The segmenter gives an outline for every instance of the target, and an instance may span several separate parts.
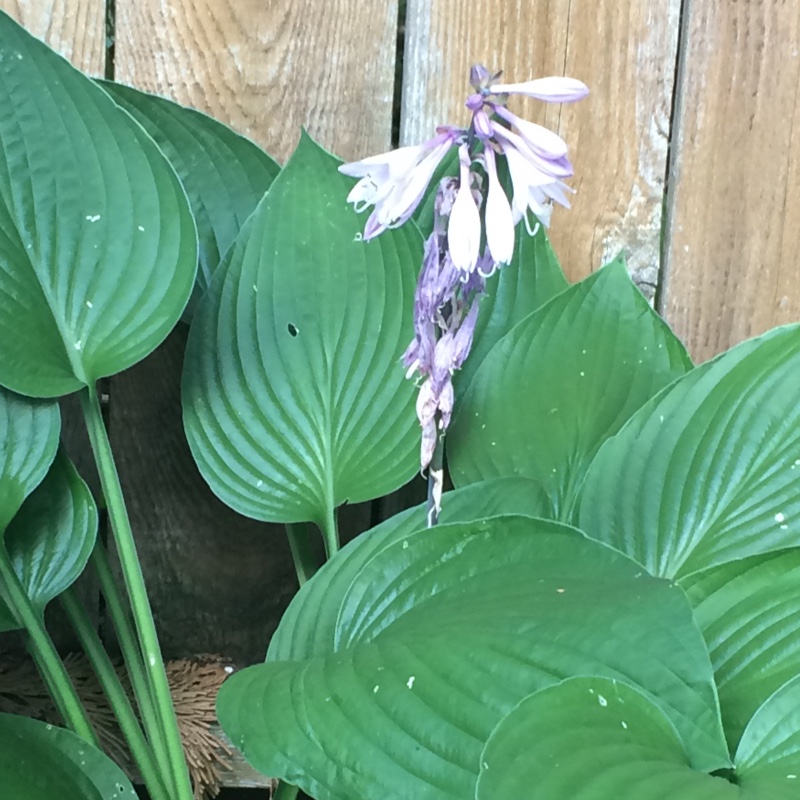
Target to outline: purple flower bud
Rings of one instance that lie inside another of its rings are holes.
[[[482,65],[476,64],[471,67],[469,81],[471,86],[472,86],[477,90],[481,89],[490,79],[492,77],[488,69]]]
[[[478,137],[484,140],[490,139],[493,134],[492,126],[488,114],[482,110],[478,110],[474,113],[473,120],[473,126]]]
[[[477,301],[473,301],[469,311],[459,327],[453,339],[452,354],[452,369],[459,369],[463,364],[471,350],[479,309],[479,305]]]

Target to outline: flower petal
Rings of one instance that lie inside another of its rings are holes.
[[[487,243],[493,260],[498,264],[508,264],[513,257],[515,236],[513,215],[508,199],[499,180],[496,168],[494,149],[487,147],[485,151],[486,166],[489,179],[489,185],[485,209],[485,219]]]
[[[545,158],[550,159],[556,159],[566,156],[568,150],[566,142],[557,134],[542,126],[519,117],[511,112],[505,107],[498,104],[494,109],[496,114],[517,128],[520,134],[527,144]]]
[[[520,94],[538,99],[547,102],[553,102],[564,103],[577,101],[588,95],[590,89],[582,82],[573,78],[553,76],[515,84],[495,84],[490,87],[490,92],[498,94]]]
[[[448,248],[453,264],[462,272],[471,272],[475,267],[479,254],[481,229],[480,214],[472,193],[470,173],[470,159],[466,144],[459,147],[459,155],[461,163],[461,180],[450,215],[448,225]]]

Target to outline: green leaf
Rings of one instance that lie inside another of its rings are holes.
[[[279,172],[279,165],[254,143],[206,114],[179,105],[166,99],[117,83],[100,81],[101,87],[149,133],[175,169],[185,188],[197,226],[199,242],[199,269],[191,305],[192,309],[206,290],[221,259],[238,234],[245,220],[255,208]]]
[[[384,548],[403,539],[412,533],[426,528],[426,504],[421,504],[396,515],[345,545],[302,587],[289,606],[271,640],[267,656],[268,661],[299,660],[333,650],[340,606],[352,583],[367,563]],[[473,485],[443,494],[440,523],[464,522],[509,514],[546,518],[550,515],[549,500],[539,485],[527,479],[501,479]]]
[[[612,263],[578,284],[574,285],[522,320],[492,348],[477,372],[455,418],[448,439],[448,462],[456,486],[502,476],[528,477],[539,481],[546,489],[559,519],[568,519],[579,485],[592,458],[605,439],[617,432],[634,411],[664,386],[691,368],[685,350],[631,282],[621,262]]]
[[[746,342],[692,371],[642,408],[617,435],[603,446],[588,472],[581,497],[578,520],[588,535],[608,543],[643,564],[651,574],[676,578],[723,563],[800,544],[800,326],[786,326]]]
[[[183,386],[184,419],[190,446],[203,476],[220,499],[247,517],[278,522],[314,521],[331,533],[333,509],[345,501],[358,502],[388,493],[411,478],[418,466],[418,425],[414,414],[414,385],[405,379],[399,358],[412,337],[412,308],[416,268],[421,258],[421,241],[412,226],[388,232],[369,244],[357,240],[360,221],[345,202],[350,180],[336,172],[337,161],[304,135],[297,149],[229,251],[197,313],[188,341]]]
[[[522,700],[494,729],[481,756],[481,770],[475,800],[502,800],[535,796],[536,800],[619,800],[624,797],[639,800],[733,800],[746,796],[727,780],[695,771],[676,730],[661,710],[638,690],[622,682],[596,677],[577,677],[534,693]],[[747,797],[756,800],[756,795],[747,793]]]
[[[15,343],[0,350],[0,384],[24,394],[47,398],[67,394],[136,363],[160,343],[178,320],[192,290],[197,260],[196,233],[188,202],[178,177],[150,137],[96,85],[5,15],[0,13],[0,108],[0,318],[0,340]]]
[[[19,509],[25,499],[44,478],[57,452],[61,422],[58,403],[24,398],[0,387],[0,536]]]
[[[128,779],[120,768],[103,753],[67,730],[24,717],[0,713],[0,784],[3,790],[3,797],[10,800],[123,800],[127,797],[136,800],[137,796]]]
[[[681,584],[695,610],[695,618],[705,638],[712,660],[726,734],[731,752],[735,749],[747,724],[757,709],[780,687],[800,672],[800,548],[730,562],[682,579]]]
[[[358,573],[340,604],[333,651],[302,661],[260,664],[233,675],[221,689],[217,710],[222,726],[256,769],[295,783],[317,799],[363,797],[435,799],[472,797],[482,748],[495,725],[529,692],[585,670],[638,685],[662,708],[687,741],[693,764],[713,768],[728,764],[707,652],[683,592],[666,582],[652,578],[627,559],[556,523],[517,516],[417,530],[379,550]]]
[[[516,230],[515,251],[511,263],[501,269],[498,274],[487,281],[487,293],[480,301],[480,311],[476,326],[473,347],[467,360],[454,377],[457,399],[464,395],[476,372],[496,343],[520,321],[566,289],[569,285],[548,239],[543,226],[539,225],[534,237],[529,235],[521,223]]]
[[[783,686],[759,709],[749,724],[736,756],[735,782],[694,770],[679,736],[662,711],[636,689],[625,684],[594,677],[578,677],[537,692],[524,699],[496,726],[482,754],[476,800],[527,797],[534,788],[536,800],[617,800],[622,797],[649,800],[786,800],[796,799],[800,770],[800,677]]]
[[[796,676],[775,692],[754,715],[744,733],[736,755],[736,767],[743,796],[762,798],[766,800],[793,800],[797,799],[800,776],[800,676]]]
[[[60,452],[43,481],[26,500],[5,531],[4,542],[15,571],[34,606],[43,614],[46,604],[74,583],[83,571],[95,543],[98,521],[97,510],[90,491],[64,453]],[[0,631],[19,628],[11,611],[0,600]]]

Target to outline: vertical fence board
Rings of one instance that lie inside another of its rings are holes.
[[[115,79],[169,97],[213,115],[264,146],[273,155],[283,161],[294,148],[302,125],[318,140],[345,159],[389,148],[393,97],[397,0],[376,4],[368,10],[357,0],[275,0],[268,3],[252,0],[117,0]]]
[[[285,159],[296,144],[301,124],[328,149],[350,158],[390,148],[397,3],[381,4],[379,12],[366,14],[359,0],[272,2],[117,0],[115,79],[207,111],[255,140],[280,159]],[[175,655],[207,650],[217,651],[244,662],[262,659],[267,640],[297,584],[282,527],[260,524],[234,514],[213,497],[194,467],[182,429],[179,384],[187,330],[181,325],[157,352],[111,382],[110,430],[139,543],[140,552],[165,651]],[[357,523],[350,508],[343,516],[342,527],[368,526],[362,510],[356,507]]]
[[[580,278],[624,249],[633,276],[651,297],[658,273],[661,223],[672,91],[679,25],[680,0],[601,0],[595,3],[576,0],[481,0],[472,4],[452,0],[408,0],[401,137],[405,144],[431,136],[436,123],[466,121],[463,101],[466,97],[468,72],[473,63],[483,63],[490,69],[504,69],[504,78],[516,82],[539,76],[565,74],[586,81],[593,93],[577,105],[550,106],[513,97],[509,105],[524,116],[554,128],[568,141],[576,170],[571,185],[578,190],[572,211],[557,210],[553,216],[552,236],[555,247],[571,278]]]
[[[674,156],[668,207],[663,312],[700,361],[750,336],[800,317],[800,58],[800,3],[775,0],[758,2],[690,1],[687,12],[685,44],[679,83]]]
[[[102,76],[105,68],[105,0],[0,0],[0,8],[19,22],[33,35],[42,40],[73,63],[76,67],[93,76]]]

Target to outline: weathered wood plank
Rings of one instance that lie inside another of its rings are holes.
[[[389,148],[391,128],[397,13],[397,0],[370,5],[368,13],[360,0],[280,0],[268,3],[257,0],[136,0],[117,1],[116,79],[208,112],[264,146],[274,156],[282,161],[293,151],[302,125],[326,147],[347,159]]]
[[[397,6],[394,0],[367,14],[358,0],[259,3],[212,0],[168,3],[157,0],[117,1],[115,78],[206,111],[254,139],[279,159],[288,157],[303,125],[326,147],[348,158],[387,149],[390,145]],[[240,518],[214,498],[195,468],[183,435],[180,407],[180,375],[186,332],[181,326],[153,356],[111,382],[110,429],[114,446],[165,651],[174,656],[206,651],[220,652],[242,664],[262,659],[269,636],[297,585],[283,528]],[[368,526],[369,507],[345,508],[340,519],[343,540]]]
[[[678,36],[679,0],[605,0],[587,5],[563,0],[481,0],[472,4],[448,0],[409,0],[401,139],[404,144],[430,137],[436,123],[465,121],[464,103],[470,65],[483,62],[489,69],[503,69],[506,80],[517,81],[548,75],[568,75],[585,81],[592,95],[578,104],[559,107],[513,98],[510,105],[523,116],[557,130],[569,143],[576,172],[571,184],[578,191],[571,211],[555,210],[551,232],[554,246],[571,279],[581,278],[624,249],[631,272],[644,291],[652,296],[658,272],[660,234],[673,78]]]
[[[589,5],[562,0],[481,0],[469,4],[454,0],[408,0],[401,137],[404,144],[430,137],[436,124],[467,120],[463,105],[468,89],[468,70],[473,63],[483,63],[490,69],[503,69],[507,80],[521,81],[540,76],[565,74],[583,80],[592,89],[590,97],[575,105],[557,107],[513,98],[511,107],[521,115],[557,130],[569,143],[576,172],[571,184],[578,191],[571,211],[555,210],[551,232],[556,251],[573,280],[585,275],[624,249],[631,271],[644,290],[651,295],[658,272],[660,235],[674,66],[677,49],[680,0],[600,0]]]
[[[44,41],[52,48],[70,60],[76,67],[93,76],[102,76],[105,68],[106,41],[105,26],[105,0],[0,0],[0,8],[21,23],[31,34]]]
[[[661,309],[697,359],[703,360],[750,336],[757,335],[772,326],[800,319],[800,40],[800,3],[777,0],[746,2],[713,1],[689,3],[680,74],[666,234],[665,282]]]

